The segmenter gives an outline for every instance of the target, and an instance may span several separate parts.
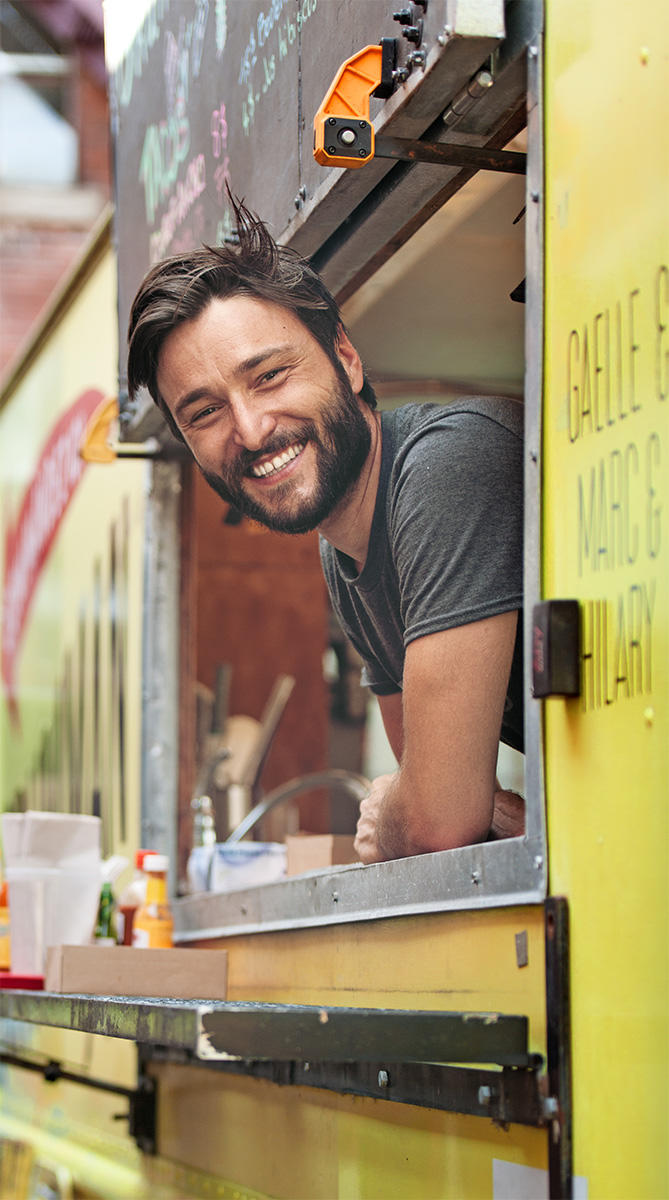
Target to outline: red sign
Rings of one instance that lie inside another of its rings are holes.
[[[8,526],[5,539],[4,582],[2,609],[2,676],[5,693],[13,718],[17,717],[15,672],[18,654],[35,590],[59,528],[86,466],[78,452],[88,419],[105,396],[102,392],[92,389],[82,394],[54,425],[43,448],[32,479],[27,489],[16,522]]]

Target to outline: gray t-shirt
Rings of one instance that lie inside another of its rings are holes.
[[[359,574],[353,561],[320,538],[321,560],[333,607],[344,631],[363,659],[363,680],[378,696],[401,692],[406,646],[414,639],[522,607],[523,467],[523,404],[506,398],[468,398],[446,405],[410,405],[382,414],[382,462],[367,559]],[[501,738],[516,749],[523,748],[522,620],[519,624]]]

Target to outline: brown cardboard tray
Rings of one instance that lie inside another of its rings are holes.
[[[293,876],[308,871],[327,868],[327,866],[359,862],[359,860],[354,850],[354,839],[352,835],[299,833],[294,835],[287,835],[285,841],[287,849],[286,862],[286,875]]]
[[[225,1000],[227,996],[227,952],[219,949],[205,950],[176,948],[150,949],[121,946],[94,946],[63,945],[48,949],[44,989],[50,992],[115,996],[165,997],[179,999]]]

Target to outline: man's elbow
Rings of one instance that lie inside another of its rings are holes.
[[[488,804],[479,804],[463,810],[456,806],[445,803],[436,809],[417,805],[413,807],[407,822],[407,840],[411,848],[410,853],[415,855],[457,848],[485,841],[489,833],[492,817],[492,801]]]

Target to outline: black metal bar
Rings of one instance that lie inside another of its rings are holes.
[[[510,1066],[528,1066],[531,1061],[527,1048],[528,1021],[526,1017],[504,1014],[337,1008],[333,1007],[227,1004],[201,1010],[201,1036],[198,1057],[230,1057],[332,1061],[379,1062],[389,1050],[398,1062],[442,1062],[492,1063]]]
[[[394,1059],[405,1062],[464,1062],[527,1066],[531,1060],[527,1050],[527,1017],[502,1014],[339,1008],[332,1007],[228,1004],[202,1010],[200,1057],[230,1056],[307,1061],[314,1059],[333,1062],[379,1062],[391,1047]]]
[[[103,1081],[86,1075],[80,1074],[63,1069],[57,1060],[47,1060],[40,1062],[24,1058],[10,1053],[0,1052],[0,1064],[32,1071],[42,1075],[47,1082],[51,1083],[61,1081],[72,1082],[105,1092],[122,1096],[130,1100],[135,1096],[135,1090]]]
[[[504,1068],[499,1070],[426,1064],[410,1064],[384,1061],[377,1063],[350,1063],[234,1060],[194,1061],[190,1055],[159,1048],[148,1052],[147,1063],[174,1062],[195,1066],[199,1069],[260,1079],[281,1086],[311,1087],[346,1095],[352,1095],[487,1118],[504,1125],[512,1123],[532,1127],[545,1127],[542,1081],[537,1069]]]
[[[5,1052],[0,1052],[0,1064],[40,1073],[46,1082],[53,1083],[63,1081],[77,1084],[96,1090],[123,1097],[128,1100],[129,1108],[127,1113],[117,1114],[117,1118],[128,1119],[130,1135],[134,1137],[139,1147],[147,1153],[155,1153],[155,1130],[156,1106],[155,1083],[142,1069],[139,1073],[137,1087],[133,1089],[107,1082],[62,1068],[59,1062],[51,1059],[40,1061]]]
[[[526,174],[526,157],[524,153],[449,143],[427,142],[420,140],[405,139],[383,135],[375,140],[375,157],[385,158],[408,162],[418,162],[449,166],[454,166],[516,174]]]
[[[549,1164],[549,1200],[572,1200],[573,1193],[572,1162],[572,1110],[569,934],[569,915],[567,899],[561,897],[548,897],[545,903],[546,923],[545,937],[547,1038],[547,1056],[549,1136],[548,1158]]]
[[[309,1086],[347,1094],[369,1097],[491,1119],[501,1124],[515,1123],[536,1127],[544,1125],[545,1121],[536,1072],[527,1069],[505,1068],[499,1071],[425,1064],[384,1063],[375,1064],[363,1063],[295,1063],[288,1082],[296,1086]]]
[[[253,1003],[234,1003],[116,997],[100,997],[20,991],[0,993],[0,1016],[134,1040],[138,1043],[182,1048],[204,1058],[236,1057],[254,1059],[379,1062],[390,1053],[394,1060],[403,1062],[492,1064],[523,1067],[534,1066],[537,1058],[528,1051],[528,1017],[496,1013],[393,1010]]]

